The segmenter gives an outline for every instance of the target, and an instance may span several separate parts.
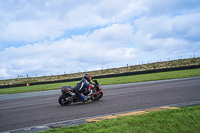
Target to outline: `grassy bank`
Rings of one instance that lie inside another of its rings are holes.
[[[115,119],[108,120],[104,120],[99,122],[84,124],[75,126],[59,128],[51,129],[46,131],[46,133],[52,133],[56,132],[63,133],[89,133],[110,133],[108,132],[115,133],[127,133],[134,132],[139,133],[143,132],[148,133],[163,133],[167,132],[180,133],[190,133],[188,132],[195,133],[200,132],[200,106],[195,106],[191,107],[186,107],[178,109],[153,112],[145,114],[139,115],[129,116],[119,117]]]
[[[117,74],[121,73],[132,72],[143,71],[160,69],[169,68],[181,67],[188,66],[196,65],[200,65],[200,57],[195,58],[182,59],[167,61],[151,63],[139,65],[129,66],[117,68],[105,69],[106,70],[90,71],[89,73],[94,76],[99,76],[113,74]],[[32,83],[36,82],[55,81],[64,80],[69,79],[80,78],[87,72],[81,72],[79,73],[67,74],[61,75],[57,75],[38,77],[29,77],[28,75],[24,76],[20,75],[25,78],[19,78],[4,80],[0,80],[0,85],[6,85],[19,84]]]
[[[116,84],[129,83],[137,82],[150,81],[159,80],[172,79],[183,78],[200,76],[200,69],[191,69],[189,70],[174,71],[168,72],[154,73],[148,74],[136,75],[130,76],[126,76],[111,78],[98,79],[99,83],[102,85]],[[0,94],[7,94],[18,93],[27,92],[40,91],[49,90],[60,89],[61,86],[72,85],[70,86],[75,86],[78,81],[76,81],[72,82],[60,83],[50,84],[38,85],[30,86],[16,87],[10,88],[0,89]]]

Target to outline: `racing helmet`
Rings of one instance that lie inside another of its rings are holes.
[[[84,74],[84,79],[85,79],[90,82],[92,78],[90,74],[89,73],[85,73],[87,74]]]

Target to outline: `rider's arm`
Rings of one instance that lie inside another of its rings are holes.
[[[89,84],[85,79],[85,82],[84,82],[86,86],[87,90],[85,91],[90,92],[89,85]]]

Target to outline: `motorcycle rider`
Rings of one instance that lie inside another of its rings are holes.
[[[87,95],[91,96],[92,95],[92,91],[90,91],[89,86],[91,79],[92,78],[90,74],[88,73],[86,73],[85,75],[84,73],[84,77],[80,80],[80,82],[75,85],[74,90],[75,94],[85,103],[87,103],[88,99],[84,96],[81,94],[86,88],[87,92],[91,92]]]

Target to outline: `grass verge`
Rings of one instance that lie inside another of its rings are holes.
[[[171,132],[180,133],[190,133],[188,132],[195,133],[200,132],[200,106],[193,106],[191,107],[186,107],[178,109],[169,110],[153,112],[140,115],[129,116],[119,117],[115,119],[105,120],[98,122],[83,124],[80,125],[67,127],[51,129],[46,131],[45,133],[52,133],[56,132],[63,133],[89,133],[87,132],[96,133],[105,133],[109,132],[114,133],[127,133],[134,132],[139,133],[143,132],[148,133],[165,133]]]
[[[159,80],[172,79],[183,78],[200,76],[200,69],[192,69],[188,70],[185,70],[175,71],[156,73],[146,74],[138,75],[126,76],[111,78],[98,79],[99,83],[102,85],[116,84],[129,83],[137,82],[150,81]],[[75,86],[78,81],[73,81],[75,82],[68,82],[51,84],[37,85],[32,86],[14,87],[10,88],[0,89],[0,94],[9,94],[16,93],[29,92],[38,91],[51,90],[58,89],[62,86],[68,85]]]

